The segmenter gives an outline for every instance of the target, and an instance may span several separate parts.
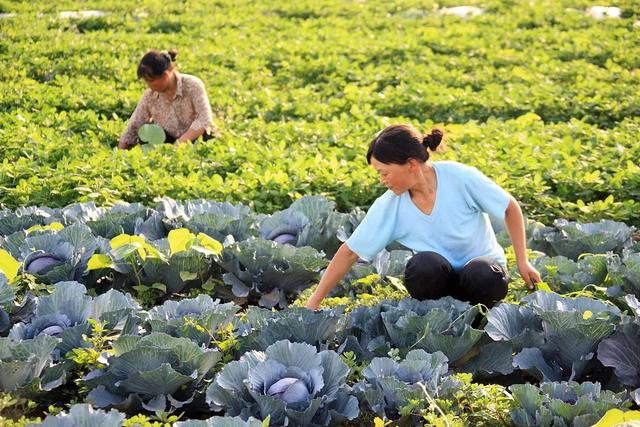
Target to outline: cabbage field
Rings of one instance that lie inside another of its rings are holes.
[[[0,426],[411,426],[610,426],[640,418],[640,149],[640,2],[629,0],[608,4],[587,0],[395,0],[205,1],[0,1]],[[316,313],[302,308],[338,247],[357,227],[371,203],[385,190],[365,160],[366,146],[377,131],[392,123],[409,123],[427,132],[433,125],[445,128],[448,148],[435,160],[456,160],[479,168],[518,199],[526,215],[529,255],[545,281],[529,292],[515,269],[513,249],[501,224],[493,224],[509,260],[511,283],[506,300],[490,309],[451,298],[423,302],[410,299],[401,281],[410,250],[391,244],[370,263],[359,261]],[[128,151],[116,150],[117,141],[146,85],[136,78],[136,64],[148,48],[177,49],[179,69],[204,80],[221,137],[204,143],[136,147]]]

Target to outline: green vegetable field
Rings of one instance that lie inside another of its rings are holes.
[[[28,1],[0,0],[0,426],[405,426],[613,426],[640,416],[640,1],[540,0],[350,0]],[[506,249],[511,279],[506,300],[490,309],[449,298],[425,302],[410,299],[402,282],[408,250],[390,245],[371,262],[358,262],[316,312],[303,308],[329,261],[385,189],[365,158],[368,144],[381,128],[405,122],[425,132],[436,126],[446,130],[446,147],[434,160],[454,160],[477,168],[517,198],[527,219],[527,253],[544,280],[529,292],[514,265],[514,250],[503,227],[495,225],[499,243]],[[178,69],[203,80],[221,137],[178,146],[159,143],[118,150],[118,140],[147,85],[135,73],[142,54],[151,49],[178,49]],[[286,244],[274,236],[286,228]]]

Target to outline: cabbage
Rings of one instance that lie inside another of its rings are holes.
[[[597,352],[597,356],[604,366],[613,368],[615,375],[621,383],[635,388],[640,387],[640,318],[636,317],[635,321],[619,325],[614,334],[599,343]]]
[[[433,353],[437,351],[443,352],[451,362],[455,362],[468,352],[483,335],[483,331],[476,329],[471,326],[478,313],[478,307],[462,302],[450,297],[445,297],[438,300],[419,301],[412,298],[407,298],[399,301],[396,306],[381,314],[382,319],[388,336],[393,346],[402,349],[416,348]]]
[[[631,252],[624,250],[621,257],[615,254],[610,255],[608,261],[608,274],[613,286],[607,290],[608,294],[612,296],[620,296],[624,294],[632,294],[640,298],[640,253]]]
[[[8,338],[0,338],[0,391],[12,391],[19,395],[33,396],[45,391],[49,391],[61,385],[65,378],[69,364],[65,362],[57,365],[51,365],[53,352],[60,339],[43,334],[31,339],[15,342]]]
[[[122,334],[131,333],[127,328],[133,329],[138,318],[141,308],[137,301],[128,293],[124,294],[111,288],[109,291],[94,298],[91,307],[90,318],[98,320],[104,324],[106,328],[115,329],[119,329],[122,324]]]
[[[27,257],[24,262],[26,271],[32,274],[37,275],[44,275],[48,271],[53,268],[64,264],[65,260],[54,255],[45,253],[42,251],[37,251],[39,252],[34,252]]]
[[[591,285],[601,286],[607,275],[607,256],[603,255],[594,255],[588,254],[581,257],[578,261],[574,261],[563,256],[551,257],[544,256],[537,258],[533,261],[533,265],[539,270],[544,281],[549,284],[554,291],[561,293],[566,293],[573,292],[584,289],[586,286]]]
[[[214,336],[234,322],[234,316],[241,308],[231,303],[221,304],[219,300],[213,300],[210,296],[202,294],[193,299],[183,299],[179,301],[166,301],[163,305],[155,307],[148,311],[147,329],[153,332],[162,332],[175,337],[188,337],[199,344],[208,346]]]
[[[121,234],[134,234],[136,230],[154,211],[138,203],[129,204],[125,202],[118,202],[115,206],[108,208],[96,207],[95,202],[85,202],[72,204],[62,209],[61,214],[66,222],[73,223],[80,222],[88,226],[96,236],[100,236],[109,239]]]
[[[422,350],[412,350],[407,354],[406,358],[398,363],[390,358],[374,358],[363,371],[364,380],[360,382],[354,387],[362,399],[366,401],[374,412],[381,416],[391,419],[397,419],[401,408],[410,404],[411,400],[423,400],[425,396],[423,388],[433,397],[440,397],[445,389],[443,380],[448,370],[447,358],[440,352],[430,354]]]
[[[6,209],[0,209],[0,236],[7,236],[14,233],[28,229],[33,226],[40,225],[46,225],[61,220],[59,210],[45,207],[20,207],[14,211]]]
[[[523,299],[524,307],[503,303],[492,308],[487,315],[486,332],[493,340],[508,344],[515,357],[506,359],[500,358],[507,365],[494,370],[506,372],[512,367],[526,372],[541,380],[552,381],[580,379],[590,371],[598,344],[612,334],[620,319],[620,310],[602,301],[584,297],[578,298],[565,298],[551,292],[537,291]]]
[[[74,404],[69,409],[68,413],[63,412],[57,415],[47,415],[43,422],[38,424],[28,424],[27,427],[89,427],[121,427],[123,423],[126,415],[114,410],[107,412],[100,410],[95,410],[90,404]]]
[[[269,240],[272,240],[278,243],[283,244],[294,244],[297,238],[297,236],[292,234],[283,233],[276,236]]]
[[[532,427],[560,426],[589,427],[595,424],[611,408],[629,407],[630,402],[624,402],[624,393],[614,393],[610,391],[601,391],[600,383],[585,382],[581,384],[574,382],[546,382],[537,387],[530,384],[517,384],[510,387],[514,400],[514,406],[511,412],[511,420],[515,426]]]
[[[634,227],[629,227],[624,223],[607,220],[603,220],[597,223],[578,223],[560,219],[555,221],[553,227],[543,227],[534,229],[531,244],[532,249],[540,250],[550,255],[561,255],[574,260],[578,259],[579,255],[586,253],[605,253],[611,251],[619,253],[625,248],[631,246],[633,242],[631,237],[634,231]]]
[[[341,333],[342,350],[355,352],[358,357],[367,359],[377,355],[385,355],[391,346],[399,349],[405,354],[411,349],[422,349],[428,352],[442,351],[450,361],[457,361],[471,349],[483,335],[483,331],[475,329],[471,325],[478,313],[478,307],[447,297],[436,300],[419,301],[409,297],[399,301],[384,301],[377,306],[356,308],[349,315],[347,326]]]
[[[151,240],[167,237],[168,231],[184,227],[195,233],[203,233],[221,242],[230,234],[236,242],[257,234],[257,226],[260,216],[252,212],[249,207],[242,205],[233,205],[227,202],[222,203],[204,200],[177,201],[166,197],[161,198],[156,210],[157,214],[151,215],[149,219],[138,227],[138,231],[144,234]]]
[[[353,268],[345,276],[344,281],[351,282],[358,280],[373,274],[377,274],[384,278],[388,276],[397,277],[404,277],[405,268],[407,263],[414,253],[408,250],[396,250],[388,251],[383,248],[374,258],[371,262],[359,260]]]
[[[272,241],[252,238],[244,241],[232,244],[226,247],[216,262],[228,272],[223,275],[223,280],[238,303],[247,302],[271,308],[275,306],[284,307],[302,291],[313,284],[319,276],[319,271],[327,265],[327,261],[322,254],[310,247],[299,248],[288,245],[282,245]]]
[[[41,330],[39,334],[43,334],[51,336],[56,336],[62,333],[66,325],[62,326],[54,325],[55,326],[51,326],[44,328],[46,329]]]
[[[266,427],[266,424],[252,417],[245,421],[242,417],[225,417],[215,416],[205,420],[187,420],[174,423],[174,427]]]
[[[289,404],[305,401],[309,399],[309,390],[302,379],[290,377],[285,377],[272,384],[267,391],[267,394],[283,401]]]
[[[86,289],[82,284],[75,282],[58,282],[54,287],[53,294],[46,296],[37,297],[35,314],[29,323],[20,322],[13,326],[9,334],[10,338],[15,341],[30,339],[42,335],[60,336],[61,340],[57,347],[60,356],[64,356],[69,351],[74,348],[86,347],[88,345],[81,336],[90,334],[90,326],[87,321],[91,308],[92,298],[86,295]]]
[[[220,352],[203,348],[187,338],[175,338],[163,333],[155,332],[143,337],[123,335],[113,343],[114,353],[107,359],[105,368],[92,371],[84,377],[83,383],[90,391],[86,399],[95,406],[102,408],[113,408],[132,414],[144,409],[151,412],[160,411],[172,411],[179,408],[186,409],[200,394],[200,387],[206,379],[212,375],[213,369],[222,357]]]
[[[18,258],[23,261],[25,271],[34,275],[45,282],[54,283],[61,281],[79,281],[86,272],[88,261],[96,250],[98,246],[97,242],[91,231],[86,225],[78,223],[59,230],[46,230],[27,235],[25,234],[12,235],[10,246],[13,250],[19,249]]]
[[[338,340],[341,344],[338,351],[342,352],[346,351],[350,351],[354,353],[358,359],[369,360],[377,356],[386,356],[391,348],[382,318],[382,313],[393,308],[395,304],[389,301],[383,301],[382,303],[369,307],[370,306],[357,307],[348,314],[345,327],[340,330],[338,334]]]
[[[35,301],[35,315],[27,322],[21,322],[14,324],[8,336],[15,341],[27,340],[42,335],[56,336],[61,339],[57,346],[56,357],[63,356],[74,348],[86,347],[90,345],[83,339],[83,335],[90,335],[91,328],[87,321],[91,314],[98,321],[105,322],[107,327],[113,328],[128,315],[140,308],[132,299],[130,295],[124,295],[114,290],[93,299],[86,294],[86,288],[81,283],[68,281],[55,283],[53,292],[49,295],[37,297]]]
[[[148,244],[163,256],[157,257],[146,257],[142,263],[142,268],[141,281],[147,285],[151,285],[155,283],[163,283],[166,287],[167,293],[178,293],[189,287],[197,287],[202,285],[210,276],[213,263],[213,257],[192,247],[176,253],[172,253],[170,246],[170,241],[166,239],[159,239]],[[131,280],[135,279],[135,274],[129,276]]]
[[[8,312],[6,311],[2,308],[0,308],[0,336],[5,336],[11,326],[11,319]]]
[[[8,283],[8,281],[4,274],[0,273],[0,336],[5,336],[11,326],[11,320],[9,312],[13,304],[15,298],[15,294],[13,289]]]
[[[304,230],[310,223],[309,219],[302,213],[293,209],[288,209],[282,211],[274,212],[271,216],[267,217],[261,222],[259,231],[262,238],[266,240],[272,240],[282,244],[290,244],[294,246],[305,246],[305,242],[301,241],[300,237]]]
[[[335,340],[336,332],[343,317],[342,311],[337,309],[314,311],[298,307],[293,307],[280,311],[274,311],[256,307],[250,307],[243,318],[247,323],[247,329],[238,339],[241,351],[252,350],[263,350],[278,341],[287,339],[293,342],[307,343],[314,346],[319,350],[326,350]]]
[[[347,227],[351,218],[348,214],[343,214],[335,211],[335,203],[321,196],[305,196],[291,204],[289,208],[276,212],[262,220],[260,227],[260,237],[266,240],[272,240],[281,244],[288,244],[298,247],[310,246],[319,251],[323,252],[330,257],[334,255],[341,243],[337,236],[339,230]]]
[[[217,376],[214,382],[207,388],[207,401],[214,411],[222,411],[229,416],[255,417],[262,419],[269,415],[271,425],[308,426],[325,426],[345,422],[356,418],[359,414],[358,401],[351,393],[346,381],[349,369],[335,352],[327,351],[318,352],[313,346],[301,343],[292,343],[287,340],[275,342],[263,352],[254,351],[245,353],[238,361],[228,363]]]

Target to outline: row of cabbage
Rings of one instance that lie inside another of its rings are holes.
[[[513,392],[517,399],[523,403],[523,408],[514,418],[525,414],[523,420],[529,424],[521,424],[519,419],[513,424],[530,426],[535,425],[566,425],[603,427],[613,425],[634,425],[626,422],[635,420],[637,415],[624,412],[616,408],[609,409],[597,424],[598,417],[588,412],[596,407],[596,413],[602,413],[604,408],[608,408],[618,403],[615,395],[603,393],[597,384],[589,383],[580,384],[574,383],[564,383],[562,384],[545,384],[539,388],[530,385],[514,386]],[[77,404],[72,406],[68,412],[55,416],[48,416],[43,422],[31,424],[28,426],[59,427],[77,427],[89,425],[93,427],[122,427],[126,415],[116,410],[108,411],[96,410],[89,404]],[[173,423],[174,427],[265,427],[269,425],[269,418],[264,421],[251,417],[246,421],[241,417],[225,417],[215,416],[205,420],[190,420]],[[423,365],[422,361],[408,358],[399,364],[394,364],[394,368],[416,371],[416,366]],[[556,416],[555,413],[562,411],[567,415],[574,411],[567,402],[580,402],[585,409],[578,417]],[[532,420],[527,413],[535,413],[537,418]],[[606,400],[596,404],[593,398]],[[421,356],[418,352],[413,356]],[[548,409],[555,406],[555,410]],[[571,420],[568,424],[567,419]]]
[[[12,278],[19,273],[29,273],[42,282],[79,281],[99,293],[111,289],[152,287],[162,295],[173,294],[202,287],[224,300],[282,308],[301,291],[314,283],[342,242],[348,237],[363,218],[364,212],[358,209],[348,213],[336,212],[334,203],[321,196],[307,196],[293,203],[289,208],[267,215],[254,213],[248,206],[202,200],[180,202],[166,198],[160,199],[154,210],[139,204],[119,204],[110,208],[97,207],[92,203],[74,204],[61,209],[30,207],[0,211],[0,251],[4,274]],[[640,255],[634,239],[635,228],[613,221],[583,224],[557,219],[551,227],[532,222],[528,224],[529,247],[545,253],[534,261],[553,289],[562,293],[580,290],[587,286],[606,287],[610,297],[632,294],[640,296]],[[360,261],[346,278],[347,282],[372,274],[403,276],[405,262],[413,253],[394,243],[369,263]],[[498,236],[504,247],[510,243],[503,230]]]
[[[35,297],[22,306],[21,319],[0,342],[0,389],[22,396],[45,399],[45,393],[58,389],[80,374],[82,387],[87,390],[86,401],[98,408],[114,409],[130,415],[142,412],[183,412],[196,419],[211,413],[232,417],[267,419],[273,425],[329,425],[357,418],[361,408],[389,419],[398,419],[400,409],[412,400],[447,396],[458,388],[455,372],[469,372],[482,379],[509,375],[515,402],[511,421],[517,425],[549,425],[551,419],[569,425],[591,425],[612,408],[627,408],[640,398],[640,304],[634,295],[626,296],[626,311],[596,299],[563,297],[554,293],[539,291],[524,299],[521,305],[502,303],[488,311],[484,328],[479,328],[479,307],[447,297],[432,301],[418,301],[410,298],[357,308],[346,315],[338,308],[316,312],[294,307],[279,312],[252,306],[239,317],[241,308],[233,303],[221,303],[206,295],[164,303],[145,312],[130,295],[113,290],[95,297],[88,296],[82,283],[58,282],[50,295]],[[365,368],[358,383],[348,384],[349,368],[340,357],[350,351]],[[92,349],[100,353],[91,370],[84,373],[75,356]],[[0,285],[3,304],[12,303],[11,286],[4,280]],[[107,344],[96,349],[95,335],[109,336]],[[233,337],[234,345],[228,348],[220,344],[225,333]],[[537,379],[542,385],[516,384]],[[614,391],[601,389],[601,382]]]
[[[115,408],[125,412],[208,409],[232,416],[265,418],[270,413],[273,424],[322,425],[357,415],[358,404],[392,419],[411,397],[386,378],[374,393],[367,384],[345,386],[346,372],[331,390],[332,397],[310,403],[329,389],[312,386],[320,377],[302,377],[309,367],[292,369],[279,359],[280,367],[261,383],[262,394],[254,392],[257,379],[237,375],[249,375],[270,347],[286,340],[311,346],[336,361],[329,370],[345,372],[337,355],[352,352],[360,363],[372,362],[364,377],[379,357],[400,364],[418,349],[429,354],[410,357],[445,363],[442,377],[451,372],[470,371],[477,377],[509,376],[543,381],[542,390],[566,389],[570,396],[587,387],[597,412],[613,406],[628,407],[634,388],[640,387],[638,357],[637,263],[632,263],[637,255],[632,229],[620,223],[577,224],[559,220],[551,227],[529,224],[530,245],[550,254],[535,260],[547,278],[562,287],[603,284],[592,277],[607,277],[611,300],[637,317],[628,316],[613,304],[588,298],[571,299],[540,291],[524,299],[521,305],[501,304],[489,311],[484,329],[478,329],[478,308],[450,299],[422,302],[408,299],[357,308],[346,316],[338,309],[314,313],[299,308],[275,312],[252,307],[239,318],[240,305],[213,301],[208,295],[168,302],[144,312],[132,296],[113,289],[138,284],[159,284],[169,294],[207,283],[207,279],[220,274],[225,284],[208,290],[227,301],[283,307],[297,292],[313,283],[327,262],[323,252],[332,253],[360,221],[363,212],[339,213],[322,197],[303,198],[286,210],[268,216],[254,214],[246,207],[206,201],[177,202],[164,198],[155,210],[138,205],[121,205],[108,209],[82,203],[62,209],[30,208],[2,212],[2,269],[14,279],[21,272],[35,275],[38,280],[55,284],[51,296],[18,296],[3,276],[0,287],[0,334],[2,342],[2,389],[33,397],[62,386],[77,372],[73,355],[96,344],[91,338],[96,330],[106,330],[114,340],[91,371],[83,374],[82,383],[90,391],[86,399],[99,408]],[[523,403],[513,422],[531,426],[531,420],[562,416],[568,422],[584,412],[584,402],[566,397],[564,415],[557,415],[557,401],[543,414],[537,414],[546,391],[512,386],[512,394],[528,393],[520,402],[537,403],[525,410]],[[409,251],[390,247],[369,264],[358,264],[350,276],[351,280],[374,273],[401,276]],[[415,393],[447,393],[423,388],[426,376],[413,383],[403,376],[401,382],[414,385]],[[218,348],[225,330],[238,343],[231,351]],[[627,395],[600,394],[598,381],[618,391],[627,388]],[[594,380],[592,387],[566,382]],[[89,297],[85,285],[100,296]],[[599,274],[603,264],[607,275]]]

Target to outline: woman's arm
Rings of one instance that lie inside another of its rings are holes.
[[[149,107],[148,109],[149,95],[150,91],[148,89],[143,95],[130,118],[122,135],[118,143],[118,149],[128,149],[136,145],[138,137],[137,134],[139,129],[143,124],[148,123],[151,117]]]
[[[529,263],[526,251],[526,240],[524,220],[521,209],[517,201],[512,196],[505,213],[505,223],[507,230],[512,242],[516,258],[517,266],[520,274],[530,289],[534,289],[534,283],[542,281],[539,272]]]
[[[212,112],[206,90],[203,82],[198,79],[194,79],[191,87],[190,94],[195,114],[195,117],[188,130],[183,135],[178,138],[177,142],[192,141],[202,135],[208,130],[213,134],[218,135],[219,133],[213,121]]]
[[[179,144],[189,141],[193,141],[205,133],[205,129],[203,128],[199,129],[195,129],[189,128],[187,131],[176,140],[176,143]]]
[[[359,256],[349,249],[347,245],[343,243],[331,261],[328,267],[322,277],[315,291],[306,303],[306,307],[313,310],[317,310],[325,296],[333,289],[349,270],[354,263],[358,260]]]

